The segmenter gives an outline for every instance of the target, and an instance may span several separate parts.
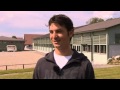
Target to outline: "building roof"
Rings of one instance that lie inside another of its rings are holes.
[[[24,39],[22,38],[15,38],[3,36],[0,36],[0,41],[24,41]]]
[[[37,39],[47,37],[49,38],[49,33],[47,34],[45,34],[41,36],[35,38],[33,39]]]
[[[120,24],[120,18],[117,18],[109,20],[96,23],[92,24],[85,25],[76,27],[74,27],[75,32],[74,30],[75,34],[80,33],[88,32],[97,31],[105,30],[106,29]],[[46,34],[42,36],[38,37],[39,38],[49,37],[49,33],[47,34]],[[35,39],[37,39],[36,37]]]
[[[98,30],[96,31],[105,30],[107,28],[109,28],[120,24],[120,18],[115,18],[117,19],[113,19],[109,20],[96,23],[83,26],[82,28],[81,25],[78,29],[78,26],[75,31],[76,32],[89,32],[94,31]]]
[[[44,34],[24,34],[25,45],[32,45],[33,39],[39,37],[43,35]]]

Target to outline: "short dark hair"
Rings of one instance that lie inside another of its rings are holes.
[[[54,15],[54,16],[50,18],[49,23],[49,27],[51,24],[52,23],[56,23],[60,25],[65,27],[67,30],[68,31],[74,30],[73,23],[71,19],[67,16],[63,14],[58,14],[60,15]]]

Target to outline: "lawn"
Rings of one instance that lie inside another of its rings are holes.
[[[11,70],[6,70],[8,71],[4,70],[0,71],[0,79],[32,79],[33,69],[34,68],[29,68],[31,69],[25,69]]]
[[[13,70],[9,70],[5,71],[4,69],[4,71],[0,71],[0,79],[32,79],[33,72],[33,68],[29,68],[31,69],[23,69]],[[96,68],[94,69],[95,73],[96,80],[97,79],[120,79],[120,66],[116,67],[112,67],[106,68]]]
[[[120,79],[120,66],[118,66],[116,67],[102,68],[98,68],[94,69],[95,73],[96,80],[97,79]]]

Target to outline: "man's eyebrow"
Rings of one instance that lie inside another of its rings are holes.
[[[56,29],[59,30],[63,30],[61,29]]]
[[[56,31],[63,30],[61,29],[56,29]],[[50,30],[48,31],[52,31],[54,30]]]

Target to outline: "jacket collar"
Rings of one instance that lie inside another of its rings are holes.
[[[55,63],[54,54],[53,56],[54,51],[55,50],[51,51],[51,52],[46,54],[45,56],[46,60],[50,61],[51,62]]]
[[[74,62],[79,62],[80,64],[81,60],[86,59],[88,58],[82,53],[78,53],[75,49],[71,49],[73,50],[73,54],[71,58],[68,63],[68,64]],[[51,51],[51,52],[46,54],[45,56],[46,60],[50,61],[51,62],[55,63],[54,54],[53,56],[54,51],[55,50]]]

